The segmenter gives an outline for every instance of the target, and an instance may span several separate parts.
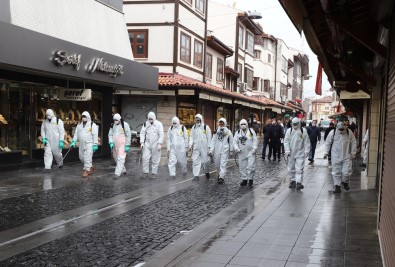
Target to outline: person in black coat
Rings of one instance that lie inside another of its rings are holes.
[[[263,160],[265,160],[266,153],[266,149],[269,144],[269,147],[270,149],[270,143],[269,143],[270,135],[270,128],[272,125],[272,120],[268,118],[267,123],[263,128],[262,132],[264,136],[263,142],[262,159]]]
[[[317,127],[315,119],[311,124],[312,125],[307,127],[307,131],[310,139],[310,145],[311,143],[310,149],[309,156],[308,160],[311,162],[314,162],[315,150],[316,150],[317,142],[317,141],[320,142],[321,140],[321,132],[319,127]]]
[[[270,160],[272,153],[273,155],[273,161],[276,161],[276,158],[280,159],[281,154],[279,150],[280,148],[281,143],[280,139],[285,137],[284,136],[283,128],[282,126],[278,124],[276,120],[272,120],[272,125],[270,128],[270,136],[269,143],[270,141],[268,159]]]
[[[333,122],[330,122],[329,127],[325,130],[324,137],[324,142],[326,142],[326,139],[329,133],[334,129],[335,129],[335,127]],[[329,164],[331,161],[331,154],[329,150],[328,159]]]

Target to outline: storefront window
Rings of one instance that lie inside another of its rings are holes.
[[[77,123],[81,120],[81,112],[88,111],[91,115],[92,119],[99,127],[99,145],[101,144],[102,136],[102,93],[91,92],[91,99],[87,101],[63,100],[59,100],[59,95],[68,89],[27,82],[0,81],[0,153],[13,151],[20,152],[25,156],[36,157],[34,151],[43,149],[41,138],[41,127],[42,123],[45,119],[45,113],[48,108],[52,109],[57,117],[63,120],[65,128],[65,148],[69,148]]]
[[[216,126],[217,126],[218,120],[221,118],[225,118],[227,121],[227,126],[229,129],[230,125],[230,110],[226,108],[222,107],[218,107],[217,110]]]
[[[190,128],[194,125],[194,118],[197,113],[196,109],[196,105],[191,103],[186,103],[182,102],[179,104],[178,113],[177,115],[180,120],[180,124],[184,125],[185,127]]]

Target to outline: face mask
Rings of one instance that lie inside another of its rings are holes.
[[[46,118],[47,116],[48,121],[51,121],[52,117],[51,115],[47,115]]]
[[[272,124],[273,125],[277,122],[273,121]]]
[[[292,126],[292,127],[294,127],[292,128],[296,130],[296,128],[297,130],[299,125],[297,124]]]
[[[88,120],[88,118],[84,117],[82,119],[83,122],[87,122]]]
[[[314,123],[311,125],[314,127],[317,125]]]
[[[241,124],[240,128],[244,130],[247,129],[247,125],[245,124]]]
[[[339,129],[339,132],[342,134],[346,133],[345,132],[343,127],[342,129]]]
[[[119,120],[115,120],[114,123],[115,124],[117,125],[121,122]]]

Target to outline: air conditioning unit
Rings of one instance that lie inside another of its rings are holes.
[[[240,93],[243,93],[247,91],[247,83],[240,83],[239,87],[240,91]]]

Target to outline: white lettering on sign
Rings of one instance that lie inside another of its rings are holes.
[[[114,65],[109,65],[109,63],[104,61],[104,59],[102,58],[96,58],[91,62],[93,63],[88,66],[88,72],[92,73],[96,71],[96,70],[104,72],[110,74],[110,76],[115,78],[116,77],[119,75],[121,75],[124,73],[123,69],[123,65],[116,64]]]
[[[66,64],[72,65],[77,71],[80,67],[81,63],[81,55],[79,54],[72,55],[68,55],[66,51],[62,50],[55,52],[55,54],[54,61],[58,64],[62,66],[63,66]]]
[[[58,99],[61,100],[65,100],[82,101],[86,101],[91,100],[91,89],[59,89],[58,92]]]

